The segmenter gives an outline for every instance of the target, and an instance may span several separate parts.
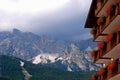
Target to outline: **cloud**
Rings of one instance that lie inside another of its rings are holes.
[[[51,0],[51,3],[50,0],[15,0],[9,1],[11,0],[6,0],[2,3],[4,4],[7,3],[6,5],[2,5],[2,7],[0,7],[0,19],[1,17],[0,24],[0,30],[10,30],[13,28],[17,28],[23,31],[29,31],[35,33],[39,35],[43,35],[42,34],[54,36],[63,39],[70,39],[72,40],[77,39],[81,39],[79,38],[78,37],[80,36],[84,37],[88,36],[88,30],[85,30],[84,27],[85,20],[87,16],[88,11],[91,1],[92,0]],[[0,6],[2,1],[4,0],[0,0]],[[38,5],[42,4],[41,5],[41,6]],[[83,34],[85,36],[82,36]],[[7,6],[8,5],[10,6]],[[2,8],[3,7],[5,8]],[[77,38],[76,37],[77,36]]]
[[[31,13],[42,12],[56,9],[64,5],[71,0],[0,0],[0,6],[1,4],[0,9],[3,10],[4,10],[10,13],[12,13],[17,12],[15,13],[19,12],[23,13],[28,12],[26,13],[31,12]]]

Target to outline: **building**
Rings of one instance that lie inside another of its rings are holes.
[[[98,43],[98,49],[91,52],[91,55],[94,59],[94,63],[99,64],[103,64],[103,67],[99,70],[97,74],[93,75],[92,76],[92,80],[120,80],[120,48],[120,0],[92,0],[91,6],[89,11],[87,19],[85,24],[85,28],[89,28],[91,29],[90,32],[93,36],[93,41],[99,42]]]

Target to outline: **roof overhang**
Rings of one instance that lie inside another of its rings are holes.
[[[91,28],[96,25],[96,20],[97,18],[95,16],[95,12],[94,14],[96,6],[97,1],[96,3],[97,0],[92,0],[92,1],[89,11],[86,21],[85,26],[85,28]]]

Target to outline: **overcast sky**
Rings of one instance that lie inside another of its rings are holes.
[[[84,24],[88,13],[91,1],[92,0],[0,0],[0,31],[13,30],[11,29],[16,28],[22,31],[27,31],[32,32],[39,35],[47,35],[54,36],[60,39],[74,40],[78,40],[88,38],[89,34],[88,30],[84,28]]]

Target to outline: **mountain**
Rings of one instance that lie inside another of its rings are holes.
[[[18,30],[14,29],[13,32],[0,32],[0,54],[10,55],[13,56],[18,57],[25,60],[32,58],[34,56],[35,56],[40,53],[40,52],[39,48],[37,48],[40,42],[39,39],[40,37],[32,33],[28,32],[22,32]]]
[[[69,53],[67,49],[63,54],[64,55],[54,54],[44,53],[37,55],[39,56],[34,57],[32,62],[35,64],[41,63],[41,64],[53,67],[58,68],[64,69],[70,71],[91,71],[96,70],[99,68],[95,65],[94,65],[90,56],[89,53],[92,49],[89,47],[84,51],[80,51],[74,44],[71,44],[70,53]]]
[[[47,67],[39,64],[39,65],[32,64],[31,62],[25,61],[18,58],[17,58],[10,56],[0,55],[0,60],[2,64],[1,66],[0,64],[1,71],[0,80],[89,80],[93,72],[69,72],[64,70]]]
[[[96,43],[94,43],[93,44],[92,39],[84,40],[77,42],[73,41],[75,42],[66,41],[62,40],[58,40],[47,36],[39,36],[30,32],[23,32],[17,29],[13,29],[13,31],[11,32],[4,32],[6,31],[0,32],[0,55],[7,55],[12,56],[25,60],[30,61],[35,64],[43,64],[41,65],[52,67],[69,71],[92,71],[97,70],[99,66],[96,65],[92,63],[92,59],[89,54],[91,50],[95,49],[96,45]]]

